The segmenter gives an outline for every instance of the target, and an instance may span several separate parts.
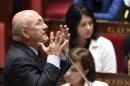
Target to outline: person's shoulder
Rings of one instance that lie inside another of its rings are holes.
[[[20,59],[28,59],[33,58],[31,56],[33,53],[30,48],[30,51],[29,48],[25,48],[25,46],[21,46],[21,45],[17,43],[18,44],[14,43],[10,46],[10,47],[6,56],[8,59],[16,59],[14,60]],[[27,57],[28,57],[29,58],[27,58]]]
[[[100,41],[104,41],[109,42],[111,41],[105,37],[101,36],[96,40]]]
[[[92,86],[110,86],[106,83],[101,81],[94,81],[92,84]]]
[[[110,40],[102,36],[101,36],[97,39],[97,43],[103,45],[107,45],[112,43]]]
[[[91,40],[91,42],[90,46],[104,46],[107,47],[105,46],[109,47],[112,46],[112,42],[108,39],[102,36],[100,36],[95,40]]]

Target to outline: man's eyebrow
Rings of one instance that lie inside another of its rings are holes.
[[[37,20],[36,24],[42,23],[43,21],[43,19],[39,18],[38,17],[38,22]]]

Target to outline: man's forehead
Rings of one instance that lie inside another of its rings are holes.
[[[25,11],[21,11],[16,14],[13,19],[13,23],[14,22],[21,19],[22,18],[23,20],[23,18],[27,20],[33,20],[38,17],[41,18],[41,17],[36,11],[30,10],[23,10]]]
[[[17,13],[14,17],[14,18],[18,18],[24,16],[31,16],[35,15],[36,17],[36,15],[40,16],[36,11],[30,10],[23,10],[25,11],[21,11]]]

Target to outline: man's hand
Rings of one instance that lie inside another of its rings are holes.
[[[49,46],[48,47],[44,47],[46,46],[42,43],[39,43],[42,48],[42,50],[48,54],[49,55],[53,55],[60,56],[62,52],[63,48],[64,48],[68,45],[70,34],[69,35],[68,30],[69,30],[66,25],[62,26],[64,25],[60,25],[60,31],[57,31],[56,35],[54,37],[54,33],[52,31],[50,34],[50,39]]]

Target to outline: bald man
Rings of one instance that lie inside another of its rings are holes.
[[[32,10],[25,10],[20,12],[19,12],[13,17],[12,24],[12,28],[13,42],[7,54],[4,69],[4,76],[5,86],[56,86],[59,79],[62,75],[68,68],[70,64],[70,62],[68,58],[64,55],[63,57],[62,52],[63,48],[68,44],[69,38],[68,29],[66,26],[62,26],[61,24],[60,28],[63,30],[57,32],[55,37],[52,31],[50,34],[50,42],[46,32],[46,31],[48,27],[44,22],[41,16],[36,12]],[[40,50],[42,54],[45,53],[47,54],[47,57],[42,57],[38,56],[38,51]],[[49,41],[49,44],[47,48],[44,44]]]

